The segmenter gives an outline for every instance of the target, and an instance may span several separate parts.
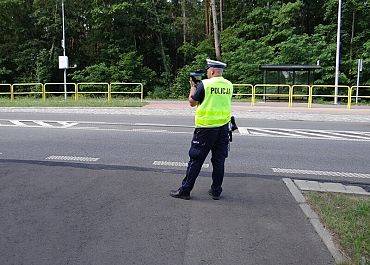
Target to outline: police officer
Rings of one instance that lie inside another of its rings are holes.
[[[231,82],[222,77],[223,71],[227,64],[217,61],[207,59],[207,79],[203,80],[196,86],[192,80],[190,80],[191,87],[189,95],[189,102],[192,107],[197,106],[195,117],[195,129],[189,152],[190,162],[189,160],[186,175],[181,186],[178,190],[171,191],[170,195],[175,198],[190,199],[190,193],[193,188],[202,166],[208,154],[211,150],[212,156],[211,160],[213,167],[211,188],[208,193],[213,199],[218,200],[222,191],[222,185],[224,174],[224,163],[228,155],[229,137],[229,124],[231,116],[231,99],[233,92],[233,86]]]

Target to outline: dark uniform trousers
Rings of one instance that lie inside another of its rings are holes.
[[[185,192],[190,192],[193,188],[202,166],[206,158],[210,151],[212,152],[212,156],[211,160],[213,168],[212,177],[212,184],[211,189],[215,195],[219,195],[222,191],[222,184],[224,176],[224,168],[225,160],[228,156],[229,138],[229,127],[227,123],[223,126],[215,128],[196,128],[194,132],[190,150],[189,153],[190,160],[188,164],[186,175],[182,182],[181,190]]]

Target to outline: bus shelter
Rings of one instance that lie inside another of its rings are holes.
[[[261,65],[259,69],[263,71],[263,84],[266,84],[266,87],[262,85],[261,88],[263,88],[263,100],[266,101],[266,96],[279,100],[281,96],[276,96],[273,94],[279,95],[281,94],[283,98],[281,99],[286,99],[283,97],[289,94],[289,85],[304,85],[306,86],[314,84],[315,72],[322,69],[322,67],[318,65],[274,65],[270,64],[266,65]],[[276,83],[276,86],[272,85]]]
[[[314,75],[315,71],[321,70],[323,68],[319,65],[274,65],[261,65],[259,69],[263,71],[263,80],[264,84],[286,84],[293,85],[297,84],[304,85],[312,85],[314,81]]]

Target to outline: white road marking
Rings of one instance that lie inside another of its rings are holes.
[[[170,132],[167,130],[160,130],[146,129],[142,128],[144,129],[132,129],[132,131],[137,132],[146,132],[159,133]]]
[[[4,127],[14,126],[27,127],[31,127],[31,128],[35,127],[52,128],[69,128],[73,126],[78,125],[78,122],[57,121],[52,121],[34,120],[0,120],[1,121],[7,121],[13,124],[14,125],[8,125],[0,124],[0,126],[6,126]],[[61,127],[52,125],[52,124],[49,123],[57,123],[61,125]],[[33,123],[38,125],[40,126],[26,124],[24,122],[25,122]]]
[[[238,132],[239,130],[240,135],[248,135],[251,133],[249,132],[247,127],[238,127]]]
[[[370,178],[370,174],[362,173],[353,173],[345,172],[325,171],[310,170],[294,169],[274,168],[272,168],[273,172],[277,173],[294,174],[312,175],[325,176],[341,177],[358,178],[366,178],[364,179]]]
[[[349,137],[353,138],[366,140],[370,140],[369,137],[360,136],[358,135],[346,134],[346,132],[330,132],[330,135],[339,136],[340,138],[344,138]]]
[[[343,139],[341,138],[332,137],[330,136],[321,134],[316,131],[315,132],[313,131],[304,131],[298,130],[300,131],[296,131],[298,132],[296,133],[303,134],[302,137],[306,138],[315,139],[321,139],[325,138],[336,139]],[[306,137],[304,136],[305,134],[306,136]]]
[[[165,161],[155,161],[154,160],[153,165],[162,166],[179,167],[187,167],[188,165],[188,163],[184,162]],[[209,168],[209,164],[205,163],[201,166],[204,168]]]
[[[16,126],[27,127],[27,125],[17,120],[9,120],[9,122],[10,122]]]
[[[194,128],[194,126],[184,125],[180,125],[164,124],[148,123],[135,123],[131,125],[136,126],[144,126],[161,127],[173,127],[190,128]]]
[[[369,132],[353,131],[343,131],[321,130],[297,129],[270,128],[243,127],[239,127],[239,132],[241,136],[253,136],[276,137],[294,138],[317,139],[331,140],[362,141],[370,141],[370,137]]]
[[[50,127],[48,128],[53,127],[54,127],[54,126],[45,122],[41,121],[38,121],[37,120],[33,121],[33,122],[43,127]]]
[[[85,157],[69,156],[59,156],[53,155],[46,158],[44,159],[49,160],[53,160],[68,161],[72,161],[89,162],[95,162],[99,160],[100,158],[89,157]]]
[[[173,131],[168,129],[172,127],[181,128],[194,128],[193,126],[183,125],[158,124],[154,123],[114,123],[106,122],[84,121],[63,121],[41,120],[8,120],[0,119],[0,121],[6,121],[13,124],[0,124],[0,126],[8,127],[12,127],[43,128],[64,129],[94,130],[105,131],[131,132],[152,133],[177,134],[192,134],[192,132],[180,131]],[[235,136],[277,137],[303,139],[330,140],[370,142],[370,132],[354,131],[344,131],[322,130],[298,129],[273,128],[241,127],[238,128],[239,134],[235,134]],[[102,128],[100,125],[135,127],[130,129],[118,128]],[[137,126],[166,127],[166,129],[158,128],[134,128]],[[86,124],[92,125],[91,127],[83,126],[76,126]],[[52,123],[60,124],[61,126],[56,125]]]
[[[45,128],[50,129],[57,129],[78,130],[82,130],[99,131],[103,131],[122,132],[126,132],[147,133],[156,133],[175,134],[193,134],[193,132],[179,131],[172,131],[160,130],[162,131],[156,130],[150,130],[128,129],[122,129],[108,128],[88,127],[70,127],[66,128],[62,127],[46,127],[27,125],[22,126],[23,127],[30,128],[45,129]],[[20,127],[20,126],[12,125],[8,125],[0,124],[0,127]]]
[[[257,133],[267,135],[272,133],[273,134],[284,136],[293,137],[303,137],[292,133],[284,132],[273,130],[267,129],[253,128],[253,131],[256,131]]]
[[[57,123],[61,124],[62,126],[62,128],[69,128],[73,126],[78,125],[78,123],[76,122],[72,122],[58,121]]]

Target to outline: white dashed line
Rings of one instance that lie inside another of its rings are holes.
[[[101,158],[86,157],[68,156],[50,156],[44,159],[49,160],[53,160],[68,161],[72,161],[89,162],[95,162],[99,160]]]
[[[189,164],[185,162],[181,162],[165,161],[155,161],[154,160],[153,165],[162,166],[179,167],[187,167],[188,165]],[[209,168],[209,164],[206,163],[201,166],[204,168]]]
[[[166,130],[161,130],[145,129],[132,129],[133,132],[143,132],[158,133],[167,133],[170,131]]]
[[[294,174],[312,175],[325,176],[340,177],[359,178],[366,178],[364,179],[370,178],[370,174],[362,173],[354,173],[344,172],[324,171],[309,170],[293,169],[273,168],[272,167],[273,172],[277,173]]]

